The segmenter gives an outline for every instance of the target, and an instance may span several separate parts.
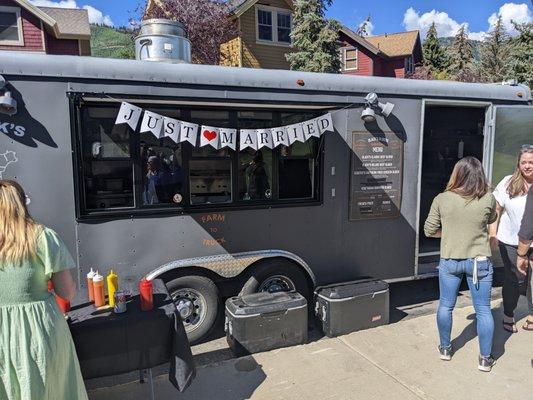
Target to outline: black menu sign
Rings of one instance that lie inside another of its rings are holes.
[[[399,216],[400,212],[403,170],[403,142],[394,132],[386,132],[378,134],[374,134],[367,132],[352,132],[352,148],[349,216],[350,220],[381,218],[393,218]]]

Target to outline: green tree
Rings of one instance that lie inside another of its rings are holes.
[[[428,68],[430,73],[435,74],[441,74],[446,71],[449,65],[449,59],[445,50],[440,44],[438,38],[435,23],[433,23],[427,33],[422,48],[424,61],[423,62],[425,67]]]
[[[533,88],[533,23],[526,23],[524,24],[514,24],[519,33],[517,36],[510,39],[510,56],[509,69],[506,76],[506,79],[516,79],[522,83],[526,83],[531,88]]]
[[[509,65],[509,52],[510,48],[509,43],[509,37],[506,32],[502,21],[502,17],[500,16],[493,28],[484,39],[481,46],[481,54],[480,67],[482,76],[487,80],[491,82],[501,82],[508,75]]]
[[[451,52],[451,68],[453,72],[458,72],[465,69],[471,69],[473,57],[472,56],[472,47],[468,39],[468,33],[464,24],[461,27],[455,36],[453,43],[450,50]]]
[[[294,12],[294,27],[291,34],[293,45],[296,49],[296,51],[286,55],[288,61],[292,70],[316,72],[339,73],[341,65],[338,50],[338,33],[341,25],[336,21],[325,19],[325,7],[331,5],[332,0],[296,0]]]

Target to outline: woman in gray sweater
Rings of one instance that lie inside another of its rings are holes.
[[[452,314],[463,275],[466,275],[476,315],[480,352],[478,363],[478,370],[489,372],[494,363],[491,353],[494,328],[494,323],[490,306],[493,269],[490,258],[491,254],[488,231],[488,225],[495,221],[497,217],[495,200],[489,190],[489,186],[480,161],[473,157],[464,157],[455,165],[446,189],[434,199],[424,227],[425,234],[429,237],[441,237],[439,276],[440,297],[437,318],[440,341],[439,351],[441,359],[450,361],[452,354],[451,342]]]

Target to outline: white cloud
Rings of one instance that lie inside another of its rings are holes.
[[[105,15],[99,10],[89,5],[84,5],[82,8],[87,10],[90,23],[102,24],[112,26],[114,25],[109,15]],[[49,7],[68,8],[80,8],[77,4],[75,0],[61,0],[57,2],[49,0],[30,0],[31,3],[37,6]]]
[[[524,23],[533,22],[533,14],[526,3],[519,4],[513,3],[506,3],[496,12],[491,15],[488,20],[490,27],[494,27],[496,23],[499,16],[501,16],[503,24],[507,32],[511,35],[515,35],[518,33],[514,27],[511,21],[519,24]]]
[[[454,36],[460,28],[462,24],[459,23],[453,19],[445,12],[434,10],[421,14],[413,8],[411,7],[404,13],[403,25],[408,30],[420,29],[421,37],[425,38],[427,32],[432,24],[435,23],[438,35],[442,37],[450,36]]]
[[[411,6],[404,14],[403,25],[408,30],[418,29],[421,33],[421,38],[425,37],[430,26],[434,21],[437,31],[439,37],[454,36],[463,24],[468,30],[468,23],[464,22],[460,23],[452,18],[445,12],[434,10],[421,14]],[[510,35],[516,35],[517,32],[511,21],[519,23],[533,22],[533,14],[527,3],[523,3],[519,4],[515,3],[506,3],[500,7],[498,11],[493,13],[488,19],[488,30],[494,26],[499,16],[502,16],[503,23],[506,30]],[[469,38],[482,41],[488,31],[480,31],[478,32],[469,32]]]
[[[99,10],[91,6],[87,5],[86,5],[82,7],[88,11],[89,22],[93,23],[102,24],[110,26],[114,25],[109,15],[103,15],[103,13]]]

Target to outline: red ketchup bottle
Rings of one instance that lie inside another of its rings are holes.
[[[69,312],[71,307],[70,302],[69,300],[64,299],[56,294],[54,292],[54,296],[57,304],[60,309],[65,315]],[[48,292],[52,292],[53,288],[53,284],[51,280],[49,280],[48,283]]]
[[[148,311],[153,309],[153,289],[151,281],[144,278],[139,282],[139,289],[140,299],[141,311]]]

